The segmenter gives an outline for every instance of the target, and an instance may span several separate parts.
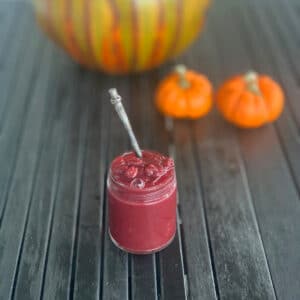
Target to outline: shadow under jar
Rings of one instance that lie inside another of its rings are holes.
[[[135,254],[147,254],[156,252],[168,246],[174,238],[176,231],[176,207],[177,189],[174,160],[154,151],[143,150],[141,159],[133,152],[129,152],[115,158],[110,167],[108,181],[109,234],[114,244],[121,249],[127,252]]]

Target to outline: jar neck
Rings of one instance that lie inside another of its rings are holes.
[[[107,181],[107,187],[109,191],[112,195],[118,199],[125,201],[141,203],[146,202],[144,203],[160,201],[168,197],[173,193],[177,186],[175,173],[174,171],[169,180],[156,186],[149,188],[140,189],[136,188],[132,188],[119,183],[114,180],[110,172]]]

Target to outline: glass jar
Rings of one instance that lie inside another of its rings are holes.
[[[170,244],[176,232],[176,205],[177,189],[175,169],[173,160],[156,152],[148,151],[142,151],[142,158],[137,158],[133,152],[129,152],[115,158],[110,167],[107,185],[108,189],[109,231],[110,237],[115,245],[125,251],[136,254],[146,254],[155,252],[164,248]]]

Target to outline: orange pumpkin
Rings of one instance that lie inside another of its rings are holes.
[[[259,75],[252,70],[244,75],[234,77],[223,84],[220,88],[217,94],[217,105],[219,110],[226,120],[240,127],[249,128],[255,128],[276,120],[282,112],[284,105],[284,94],[279,84],[266,75]]]
[[[208,6],[209,0],[103,0],[33,0],[38,20],[40,24],[50,37],[63,47],[76,61],[91,68],[98,69],[115,74],[134,72],[150,69],[179,54],[196,38],[203,24],[204,15]]]
[[[188,118],[193,119],[201,117],[207,114],[210,110],[212,106],[212,86],[208,79],[205,76],[190,70],[186,70],[185,66],[179,64],[175,69],[175,71],[166,77],[159,85],[156,92],[156,96],[155,100],[158,110],[166,116],[177,118]]]

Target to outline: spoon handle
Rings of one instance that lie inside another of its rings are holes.
[[[129,136],[131,144],[135,152],[138,157],[142,157],[142,153],[135,136],[133,131],[128,117],[121,100],[122,100],[121,96],[120,96],[115,88],[112,88],[108,91],[111,97],[111,102],[114,106],[116,111],[124,126]]]

